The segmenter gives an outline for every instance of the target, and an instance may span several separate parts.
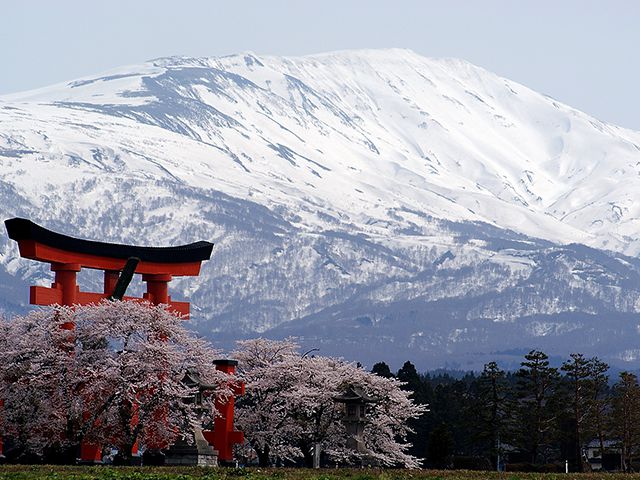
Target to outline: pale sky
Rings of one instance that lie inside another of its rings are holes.
[[[0,94],[26,90],[102,72],[117,66],[140,63],[153,58],[172,55],[215,56],[251,51],[258,54],[297,55],[358,48],[409,48],[427,57],[459,57],[518,82],[610,123],[640,130],[640,0],[491,0],[443,1],[375,0],[263,0],[257,1],[167,0],[0,0]]]

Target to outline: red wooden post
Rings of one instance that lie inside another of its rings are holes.
[[[79,291],[76,280],[77,274],[81,269],[80,263],[51,263],[51,270],[55,272],[55,281],[53,288],[61,289],[61,305],[72,306],[77,303],[77,299]]]
[[[72,306],[77,303],[77,299],[79,291],[76,280],[77,280],[77,274],[81,269],[81,265],[74,263],[51,263],[51,270],[55,272],[55,283],[51,286],[55,290],[59,290],[60,294],[60,300],[59,304],[65,306]],[[62,329],[71,330],[75,329],[72,322],[67,322],[62,325]]]
[[[142,278],[147,284],[147,291],[144,297],[154,304],[169,304],[170,300],[168,293],[168,284],[172,279],[172,275],[168,274],[145,274]]]
[[[80,448],[80,460],[83,462],[89,463],[102,462],[102,445],[86,442],[82,442]]]
[[[117,283],[119,276],[119,271],[109,270],[104,270],[104,286],[103,291],[104,295],[111,295],[113,292]]]
[[[234,396],[244,394],[245,387],[243,382],[236,382],[233,387],[234,395],[224,400],[216,400],[215,405],[220,415],[214,418],[214,427],[213,431],[203,431],[203,435],[208,442],[218,451],[218,458],[225,462],[229,462],[233,460],[233,445],[244,441],[244,436],[242,432],[234,430]],[[231,375],[235,374],[235,369],[238,363],[236,360],[227,359],[215,360],[216,369]]]

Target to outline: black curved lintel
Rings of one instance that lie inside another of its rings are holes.
[[[16,241],[25,240],[32,240],[51,247],[70,252],[93,255],[102,257],[127,259],[135,256],[144,262],[171,263],[189,263],[202,261],[210,259],[213,243],[201,241],[185,245],[169,247],[153,247],[126,245],[94,241],[76,238],[51,231],[27,219],[19,218],[13,218],[5,221],[5,225],[10,238]]]

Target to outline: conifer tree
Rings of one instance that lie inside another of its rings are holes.
[[[571,419],[574,430],[573,441],[573,452],[576,470],[582,473],[583,469],[581,453],[582,449],[583,426],[590,412],[592,405],[591,384],[590,380],[591,374],[591,360],[585,358],[583,354],[577,353],[572,353],[569,360],[565,361],[562,365],[561,369],[565,374],[565,378],[570,388],[569,405],[571,412]]]
[[[601,460],[604,456],[605,450],[606,426],[606,422],[611,400],[608,394],[608,387],[609,377],[607,373],[609,365],[595,357],[591,361],[589,366],[591,387],[592,405],[590,418],[592,427],[591,432],[598,440]]]
[[[614,396],[612,402],[612,432],[615,437],[619,439],[622,452],[622,461],[624,472],[631,472],[631,462],[633,453],[637,450],[640,445],[640,389],[637,376],[629,372],[621,372],[619,381],[614,388]]]
[[[436,468],[448,468],[451,463],[453,453],[454,443],[453,435],[447,425],[443,422],[432,431],[429,440],[427,454],[427,459],[432,466]]]
[[[548,356],[543,352],[536,350],[532,350],[525,356],[525,360],[521,364],[521,368],[517,373],[517,397],[518,401],[516,438],[519,445],[523,450],[529,452],[533,464],[548,460],[549,449],[556,430],[557,412],[553,404],[554,397],[556,396],[559,377],[557,369],[549,366]]]
[[[484,445],[490,456],[495,468],[500,450],[500,442],[504,440],[507,427],[509,395],[508,388],[505,378],[505,372],[499,368],[496,362],[490,362],[484,365],[483,373],[477,379],[477,389],[475,425],[477,430],[477,438],[480,444]]]
[[[398,371],[396,376],[399,381],[406,383],[406,389],[412,391],[416,394],[419,392],[421,384],[419,376],[415,367],[410,361],[406,361],[403,365]]]
[[[372,368],[372,373],[387,378],[392,378],[393,376],[389,366],[384,362],[379,362],[375,364],[374,364]]]

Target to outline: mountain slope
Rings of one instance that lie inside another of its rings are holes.
[[[527,88],[462,61],[426,59],[404,49],[331,53],[299,58],[260,57],[250,54],[219,58],[166,58],[39,90],[0,98],[0,209],[5,217],[26,216],[57,230],[89,238],[159,245],[206,239],[218,244],[200,279],[176,281],[174,296],[189,296],[194,304],[194,320],[201,330],[229,340],[240,335],[293,333],[343,353],[354,352],[349,336],[392,341],[399,354],[433,366],[443,361],[469,361],[469,354],[501,349],[484,340],[499,331],[508,348],[552,344],[565,331],[589,331],[604,338],[599,353],[621,361],[636,361],[631,346],[615,345],[616,334],[595,328],[607,315],[622,315],[625,335],[637,335],[635,318],[640,307],[637,255],[640,207],[633,199],[640,182],[640,133],[608,125]],[[0,264],[12,278],[47,283],[51,275],[35,264],[17,259],[15,246],[2,239]],[[378,347],[358,353],[368,361],[381,352]],[[99,279],[87,273],[86,281],[95,285]]]

